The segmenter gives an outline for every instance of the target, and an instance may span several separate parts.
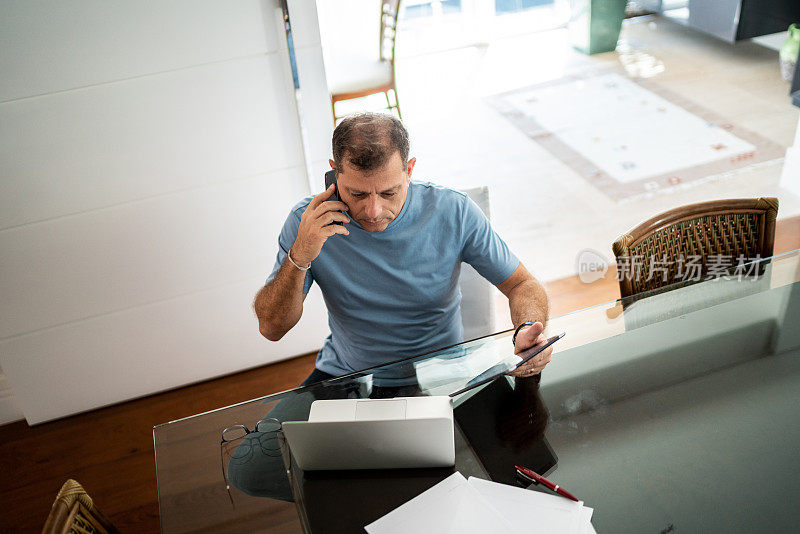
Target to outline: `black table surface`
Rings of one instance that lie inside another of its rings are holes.
[[[514,465],[525,465],[542,474],[549,472],[557,464],[556,456],[544,437],[548,413],[538,393],[538,384],[530,380],[519,380],[513,388],[509,379],[502,377],[480,391],[454,410],[456,429],[456,466],[447,468],[329,471],[303,472],[292,459],[291,480],[299,513],[307,531],[315,533],[344,533],[363,532],[364,526],[378,519],[446,478],[457,470],[465,476],[473,476],[521,486],[529,486],[516,479]]]

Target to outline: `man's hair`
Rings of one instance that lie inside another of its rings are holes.
[[[404,168],[407,164],[409,152],[409,135],[401,121],[393,116],[379,113],[360,113],[346,116],[333,132],[332,145],[333,158],[338,171],[342,172],[342,164],[346,161],[360,170],[369,171],[377,169],[385,165],[395,152],[399,152]]]

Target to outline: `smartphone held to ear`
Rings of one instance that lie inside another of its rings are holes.
[[[334,192],[328,200],[331,201],[339,201],[341,200],[338,193],[338,187],[336,184],[336,170],[330,170],[325,173],[325,185],[326,191],[332,183],[334,186]]]
[[[336,183],[336,171],[332,169],[332,170],[325,172],[325,185],[326,191],[332,183],[334,186],[334,191],[332,195],[328,198],[328,201],[341,201],[338,191],[338,186]],[[337,224],[342,225],[342,223],[336,221],[331,224]]]

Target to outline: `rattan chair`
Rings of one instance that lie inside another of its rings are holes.
[[[387,102],[387,109],[396,111],[402,120],[396,86],[394,65],[396,32],[400,0],[372,0],[380,3],[379,47],[377,56],[363,56],[363,50],[351,50],[345,55],[334,57],[331,65],[327,66],[331,96],[331,104],[335,123],[340,118],[336,111],[336,102],[359,98],[383,92]],[[348,28],[338,28],[339,32],[348,32]],[[390,93],[394,101],[390,100]]]
[[[704,276],[732,270],[744,259],[767,258],[773,255],[775,225],[779,203],[777,198],[721,200],[692,204],[667,211],[646,221],[615,241],[612,248],[616,257],[621,297],[628,297],[686,280],[687,268],[692,266]],[[688,264],[693,257],[695,266]]]
[[[62,486],[51,509],[42,532],[44,534],[109,534],[118,533],[118,531],[104,514],[94,507],[93,501],[77,481],[69,479]]]

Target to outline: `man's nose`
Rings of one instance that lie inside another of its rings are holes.
[[[380,199],[376,197],[370,197],[366,209],[366,215],[371,219],[376,219],[381,217],[382,211]]]

